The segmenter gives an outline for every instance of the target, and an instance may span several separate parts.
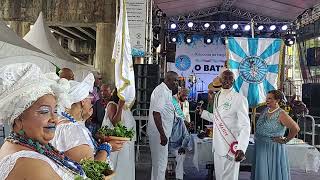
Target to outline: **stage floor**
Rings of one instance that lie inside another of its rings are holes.
[[[147,148],[143,147],[141,153],[140,157],[139,162],[136,163],[136,180],[150,180],[151,166],[151,158],[149,148]],[[192,154],[188,154],[185,163],[185,179],[183,180],[208,180],[207,176],[208,172],[204,165],[199,167],[199,171],[193,166],[192,159]],[[319,178],[320,174],[320,171],[317,173],[312,172],[308,173],[302,172],[304,171],[291,170],[291,179],[294,180],[313,180]],[[250,172],[244,172],[240,172],[239,180],[250,180]]]

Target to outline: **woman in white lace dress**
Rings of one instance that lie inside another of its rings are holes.
[[[0,179],[14,180],[23,179],[62,179],[71,180],[77,175],[85,176],[83,170],[79,164],[68,159],[64,154],[59,152],[52,147],[49,142],[54,136],[57,121],[56,110],[56,98],[60,95],[53,90],[58,88],[58,84],[54,81],[49,80],[41,73],[40,68],[33,64],[26,63],[20,64],[12,64],[0,68],[0,120],[4,123],[8,123],[12,129],[12,132],[6,139],[0,150]]]
[[[94,159],[100,161],[108,161],[107,156],[111,154],[111,150],[116,151],[122,148],[123,142],[119,141],[112,141],[108,143],[103,143],[98,145],[94,139],[91,133],[85,126],[85,122],[92,114],[92,106],[91,101],[94,97],[89,92],[93,90],[94,78],[93,74],[89,74],[82,82],[73,81],[69,81],[70,85],[70,88],[65,90],[67,94],[64,98],[58,100],[60,105],[63,106],[64,112],[60,112],[63,117],[58,124],[54,139],[52,141],[52,145],[60,151],[65,153],[69,158],[75,161],[79,162],[83,159]]]
[[[114,178],[113,176],[113,180],[135,180],[135,167],[134,138],[133,140],[125,143],[122,150],[118,152],[111,152],[111,160],[116,174]],[[130,109],[124,109],[124,101],[120,100],[117,95],[117,90],[115,89],[112,94],[112,96],[106,108],[106,113],[103,121],[102,126],[107,126],[112,128],[119,122],[120,122],[129,129],[133,128],[135,131],[136,127],[135,120],[132,115]]]

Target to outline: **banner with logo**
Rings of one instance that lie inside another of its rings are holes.
[[[279,65],[281,53],[283,46],[282,39],[264,38],[244,38],[240,37],[236,38],[231,37],[227,39],[227,44],[229,53],[229,69],[235,74],[235,78],[234,89],[242,94],[247,97],[248,101],[250,107],[254,107],[266,101],[266,95],[270,90],[277,89],[278,78],[279,74]]]
[[[135,57],[144,57],[145,53],[146,25],[146,16],[147,16],[146,12],[147,12],[146,8],[147,4],[146,0],[126,0],[127,4],[128,26],[129,24],[132,52],[132,56]]]
[[[175,63],[167,63],[168,70],[177,72],[179,76],[186,78],[186,87],[190,88],[194,93],[199,92],[206,92],[208,88],[207,88],[214,78],[218,76],[220,70],[223,66],[226,59],[226,48],[218,37],[212,37],[213,39],[211,44],[205,44],[203,36],[197,35],[193,35],[193,42],[187,45],[184,41],[184,35],[180,33],[176,43],[176,54]],[[196,80],[192,82],[192,78]]]

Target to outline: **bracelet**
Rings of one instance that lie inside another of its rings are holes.
[[[104,144],[100,144],[97,150],[98,151],[99,151],[103,150],[107,152],[107,156],[109,156],[110,155],[112,150],[112,146],[108,143],[102,143]]]

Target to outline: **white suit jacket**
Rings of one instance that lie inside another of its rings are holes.
[[[227,127],[235,137],[238,142],[238,150],[242,150],[245,154],[249,141],[250,133],[251,129],[250,124],[248,103],[246,98],[242,95],[236,92],[232,91],[227,94],[223,94],[223,89],[218,100],[219,113],[220,113],[222,119]],[[224,156],[228,154],[229,148],[228,144],[224,140],[216,126],[214,126],[214,132],[213,145],[216,153],[221,156]],[[204,110],[201,115],[201,118],[213,122],[213,114],[209,112]],[[227,108],[222,108],[220,105],[224,103],[227,99],[231,101],[231,106]]]

